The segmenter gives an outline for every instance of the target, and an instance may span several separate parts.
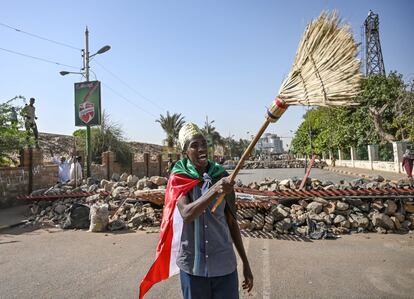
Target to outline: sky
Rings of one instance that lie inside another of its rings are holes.
[[[360,43],[362,26],[369,10],[379,14],[380,24],[380,37],[386,72],[396,70],[407,79],[414,79],[414,17],[414,1],[371,1],[365,0],[325,1],[205,0],[192,0],[100,1],[2,0],[0,6],[0,103],[19,95],[35,98],[39,132],[70,134],[77,129],[74,124],[74,83],[83,81],[82,75],[59,76],[61,70],[79,72],[82,66],[81,50],[85,47],[85,26],[89,27],[89,46],[91,55],[105,45],[112,46],[108,52],[95,56],[91,62],[91,79],[102,81],[102,107],[110,116],[111,120],[120,124],[128,140],[161,144],[166,135],[155,120],[168,112],[182,114],[186,120],[203,126],[207,116],[223,137],[248,138],[256,132],[263,122],[266,109],[277,94],[281,83],[290,70],[302,34],[308,22],[317,17],[322,10],[336,9],[341,17],[350,24],[356,40]],[[267,131],[281,136],[285,147],[302,121],[307,107],[290,107],[278,122],[270,125]],[[11,51],[47,60],[43,61],[9,52]]]

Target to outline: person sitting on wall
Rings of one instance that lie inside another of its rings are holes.
[[[36,148],[39,148],[38,137],[38,131],[36,122],[34,121],[38,119],[37,117],[36,117],[34,104],[35,102],[35,98],[30,98],[30,104],[25,106],[22,110],[22,116],[24,117],[25,121],[25,127],[27,136],[26,138],[28,142],[32,131],[35,139]]]

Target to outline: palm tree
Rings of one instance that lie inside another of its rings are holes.
[[[220,145],[220,146],[224,146],[223,138],[213,125],[214,121],[215,120],[210,121],[208,120],[208,116],[206,116],[206,120],[203,128],[201,129],[203,133],[207,138],[209,142],[209,146],[211,146],[211,151],[212,151],[211,155],[215,153],[215,148]]]
[[[176,144],[176,139],[177,141],[179,131],[184,124],[185,123],[184,118],[185,117],[180,114],[182,113],[175,113],[171,115],[170,114],[168,110],[166,116],[164,116],[160,114],[160,118],[155,121],[161,124],[160,125],[165,132],[167,136],[165,140],[167,145],[169,148],[173,148]]]

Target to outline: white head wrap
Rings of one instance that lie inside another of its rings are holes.
[[[198,126],[196,124],[192,123],[185,123],[181,129],[180,130],[178,136],[178,140],[182,150],[184,147],[187,141],[191,139],[193,137],[197,135],[202,135],[202,133]]]

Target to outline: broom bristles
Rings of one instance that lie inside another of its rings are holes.
[[[323,12],[319,17],[308,25],[303,36],[298,49],[292,69],[280,88],[278,97],[288,105],[316,105],[320,106],[339,105],[354,105],[353,98],[359,93],[361,76],[360,71],[360,62],[357,58],[358,47],[354,40],[349,26],[341,23],[335,12],[329,13]]]

